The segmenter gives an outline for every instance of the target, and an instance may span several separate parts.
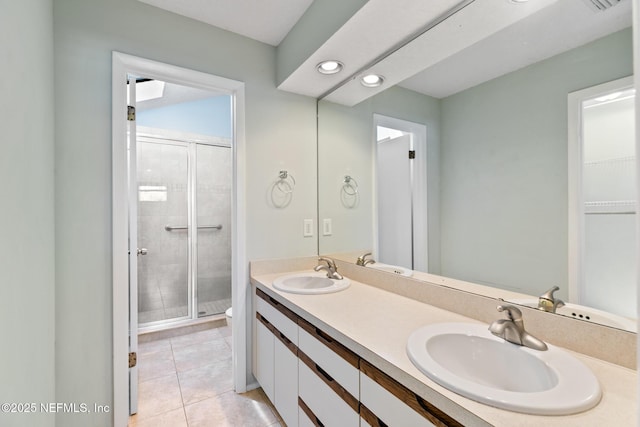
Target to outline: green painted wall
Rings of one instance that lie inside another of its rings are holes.
[[[56,416],[42,412],[39,404],[55,401],[55,371],[54,334],[55,314],[54,235],[54,121],[52,0],[27,0],[18,2],[2,2],[0,8],[0,55],[3,59],[0,71],[0,127],[3,131],[0,158],[0,223],[2,227],[0,234],[0,323],[2,327],[2,349],[0,353],[0,403],[36,404],[35,413],[14,413],[0,412],[0,425],[12,427],[54,426]]]
[[[441,189],[441,237],[442,275],[537,295],[554,285],[561,286],[560,298],[566,298],[568,274],[567,141],[567,95],[571,92],[633,74],[631,29],[627,29],[573,50],[485,83],[442,100]]]

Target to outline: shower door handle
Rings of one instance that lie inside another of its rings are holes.
[[[146,248],[138,248],[137,251],[137,255],[147,255],[148,253],[148,249]]]

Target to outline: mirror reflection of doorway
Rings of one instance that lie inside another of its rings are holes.
[[[376,197],[377,203],[376,236],[374,244],[374,258],[379,262],[427,272],[428,262],[427,254],[426,181],[426,126],[419,124],[374,114],[374,123],[376,150]]]
[[[576,171],[568,191],[574,192],[570,221],[576,233],[569,238],[573,241],[571,258],[576,260],[570,279],[569,294],[570,301],[631,318],[636,318],[636,266],[637,262],[636,235],[636,212],[635,91],[632,87],[634,79],[626,78],[570,94],[570,129],[577,128],[576,136],[570,139],[570,170]],[[572,108],[580,115],[577,122],[571,120]]]

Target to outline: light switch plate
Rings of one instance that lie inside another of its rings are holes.
[[[323,234],[324,236],[328,236],[332,235],[332,221],[330,218],[327,218],[323,219]]]
[[[314,233],[313,232],[313,219],[304,219],[303,232],[303,237],[312,237]]]

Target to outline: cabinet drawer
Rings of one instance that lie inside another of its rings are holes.
[[[260,313],[267,320],[297,346],[298,344],[298,336],[297,315],[259,289],[256,289],[256,312]]]
[[[298,364],[299,368],[299,395],[321,424],[327,427],[340,427],[359,426],[359,422],[358,403],[357,399],[347,393],[344,389],[340,390],[340,386],[330,377],[321,371],[319,371],[313,362],[303,353],[299,351],[300,361]],[[312,370],[308,364],[314,365]],[[334,391],[334,387],[338,389],[338,392]]]
[[[334,340],[328,335],[302,319],[299,319],[299,348],[303,352],[343,387],[353,396],[359,396],[359,357],[355,354]]]
[[[462,427],[464,426],[390,377],[365,361],[361,361],[360,388],[361,415],[369,425],[376,427],[385,425],[403,427],[401,426],[414,427],[424,426],[451,427]]]

